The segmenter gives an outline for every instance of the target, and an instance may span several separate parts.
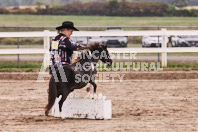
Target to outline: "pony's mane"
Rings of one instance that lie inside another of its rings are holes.
[[[92,43],[87,47],[87,51],[86,52],[88,51],[92,51],[91,52],[99,49],[100,45],[101,46],[106,49],[108,47],[106,45],[98,43]],[[82,56],[85,52],[82,52],[80,56],[77,57],[72,63],[75,63],[79,61],[81,57],[79,57]]]
[[[89,45],[88,48],[91,52],[95,50],[98,50],[100,46],[101,47],[105,50],[107,49],[107,46],[103,44],[99,43],[93,43]]]
[[[89,48],[87,49],[91,51],[91,52],[100,48],[98,47],[103,44],[96,43],[92,43],[86,48]]]

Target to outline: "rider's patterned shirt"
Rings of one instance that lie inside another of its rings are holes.
[[[71,59],[73,52],[73,51],[77,50],[77,44],[74,43],[71,39],[67,37],[63,34],[60,33],[60,34],[55,37],[52,41],[50,47],[51,58],[51,62],[54,66],[56,69],[59,65],[60,66],[71,64]]]

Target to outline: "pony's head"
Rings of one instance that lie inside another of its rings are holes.
[[[95,43],[91,44],[88,46],[88,48],[91,52],[94,59],[95,56],[95,58],[100,60],[105,63],[109,66],[113,65],[112,64],[112,59],[110,57],[109,53],[107,49],[107,46],[103,44]]]

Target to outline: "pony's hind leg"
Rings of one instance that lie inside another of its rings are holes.
[[[48,103],[45,108],[45,115],[48,116],[50,110],[54,104],[57,94],[57,87],[55,82],[53,78],[51,78],[49,83],[48,98]]]

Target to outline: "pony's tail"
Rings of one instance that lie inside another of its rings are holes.
[[[45,114],[47,117],[50,110],[54,104],[57,94],[57,89],[55,81],[53,77],[54,76],[52,76],[49,83],[48,99],[48,103],[45,108]]]

